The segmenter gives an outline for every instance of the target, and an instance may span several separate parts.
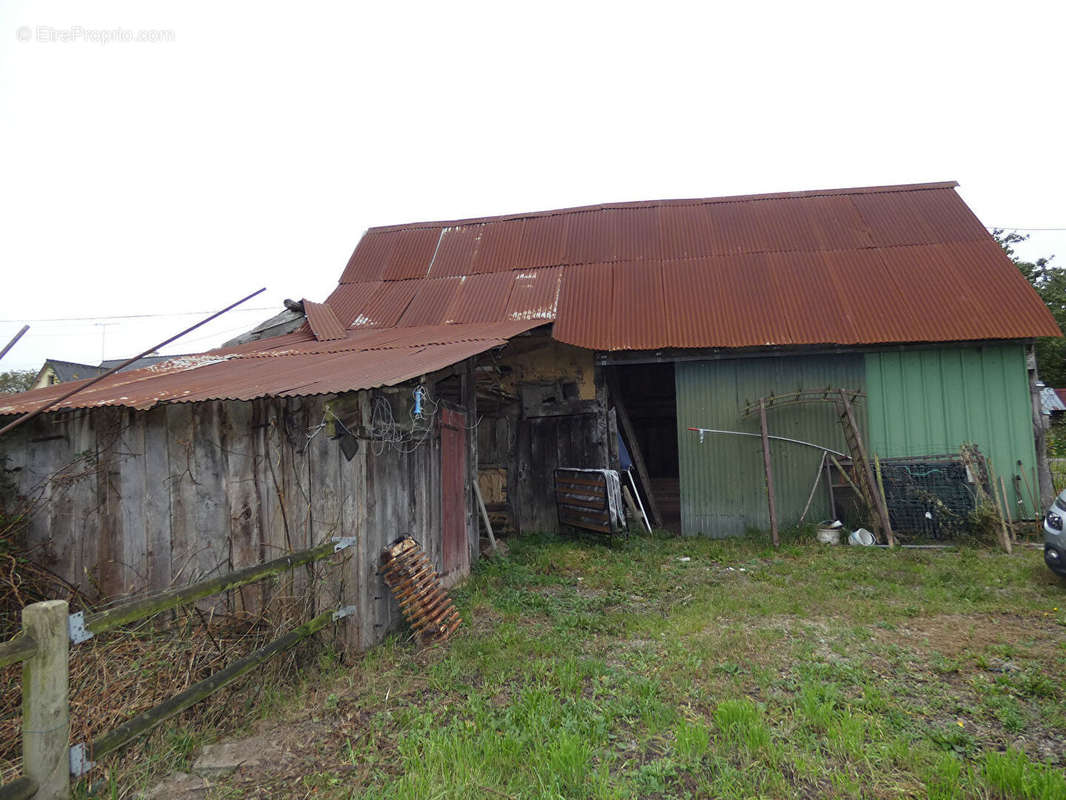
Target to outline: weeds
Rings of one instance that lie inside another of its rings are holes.
[[[293,755],[264,774],[235,774],[221,781],[208,798],[308,795],[327,800],[476,797],[566,798],[927,797],[933,798],[1060,797],[1066,705],[1056,680],[1066,665],[1059,614],[1062,588],[1045,573],[1038,551],[897,551],[809,545],[798,535],[777,551],[760,539],[737,542],[647,537],[610,547],[548,536],[513,540],[510,558],[488,561],[453,595],[467,623],[445,646],[419,649],[399,635],[292,699],[272,732]],[[126,774],[127,797],[140,778]]]

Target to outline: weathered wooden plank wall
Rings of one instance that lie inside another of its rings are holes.
[[[334,536],[356,536],[357,545],[335,557],[340,566],[301,568],[272,586],[244,587],[227,600],[232,608],[258,610],[269,600],[320,609],[356,604],[358,613],[336,628],[339,646],[357,651],[375,644],[401,619],[377,571],[380,549],[397,536],[409,533],[421,542],[435,565],[441,567],[440,516],[440,446],[438,429],[416,446],[395,447],[363,438],[353,459],[347,460],[326,426],[332,401],[345,407],[344,422],[353,431],[369,416],[370,392],[342,396],[172,404],[141,413],[129,409],[101,408],[45,415],[7,435],[0,446],[24,493],[40,497],[27,534],[35,558],[94,598],[108,599],[181,585],[315,545]],[[467,497],[467,519],[474,519],[473,501]]]

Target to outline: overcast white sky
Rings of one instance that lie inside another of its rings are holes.
[[[56,2],[36,4],[6,0],[0,5],[0,263],[3,267],[0,345],[29,320],[33,326],[0,368],[37,368],[46,357],[97,363],[106,334],[106,358],[130,355],[193,323],[197,315],[104,320],[119,315],[213,311],[264,285],[266,294],[167,351],[203,351],[266,317],[286,297],[325,298],[362,232],[371,225],[484,215],[604,202],[958,179],[962,196],[986,224],[1066,229],[1064,136],[1066,115],[1062,45],[1066,7],[1062,2],[722,3],[330,3]],[[1023,255],[1066,255],[1066,232],[1035,232]],[[116,27],[134,36],[157,29],[173,41],[94,42]],[[31,322],[41,318],[81,318],[85,321]]]

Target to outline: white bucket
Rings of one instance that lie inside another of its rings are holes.
[[[819,543],[830,545],[838,545],[840,542],[840,527],[831,527],[827,525],[821,524],[817,527],[816,538]]]

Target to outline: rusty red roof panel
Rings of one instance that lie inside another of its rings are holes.
[[[482,273],[511,270],[519,266],[518,257],[523,231],[524,222],[520,220],[514,221],[494,222],[480,225],[480,242],[473,261],[472,273]]]
[[[440,240],[441,232],[439,228],[411,230],[402,236],[390,253],[382,276],[383,280],[400,280],[426,277],[429,271],[430,265]]]
[[[407,281],[390,281],[381,283],[380,287],[366,304],[357,314],[350,324],[351,327],[391,327],[397,325],[421,286],[423,281],[411,280]]]
[[[557,312],[560,284],[564,269],[560,267],[548,268],[520,270],[513,273],[514,279],[505,312],[505,318],[509,320],[554,320]]]
[[[194,356],[182,356],[142,369],[115,374],[69,399],[56,409],[120,406],[145,409],[164,403],[216,400],[249,400],[266,396],[299,396],[326,394],[392,385],[435,371],[506,343],[509,339],[542,324],[541,320],[473,325],[428,326],[380,331],[352,331],[344,341],[316,342],[293,334],[253,343]],[[0,415],[23,414],[75,387],[71,382],[0,399]],[[247,345],[261,347],[251,351]]]
[[[337,286],[325,302],[332,307],[337,317],[346,327],[351,325],[356,318],[366,307],[383,284],[379,280],[359,283],[342,283]]]
[[[465,275],[473,273],[473,261],[480,241],[482,226],[477,225],[457,226],[444,228],[440,238],[440,242],[429,273],[431,278]]]
[[[461,323],[490,322],[506,319],[506,309],[516,272],[497,272],[459,277],[460,284],[444,319],[444,323]]]
[[[380,280],[393,251],[403,236],[393,234],[370,231],[365,234],[358,243],[340,279],[341,283],[363,282]]]
[[[308,324],[316,340],[321,341],[331,341],[346,338],[346,327],[339,319],[331,307],[327,304],[320,304],[304,299],[303,305]]]
[[[464,279],[463,277],[450,277],[418,281],[418,291],[397,324],[404,327],[445,324],[448,310]]]
[[[521,239],[514,257],[515,262],[514,267],[521,268],[547,267],[566,263],[570,263],[567,252],[569,227],[571,219],[570,215],[557,215],[529,219],[522,223]]]

